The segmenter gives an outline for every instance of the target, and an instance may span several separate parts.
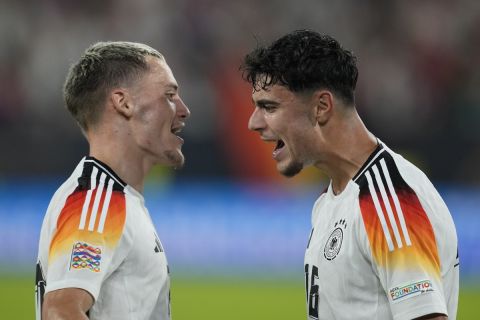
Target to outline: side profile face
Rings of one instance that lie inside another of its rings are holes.
[[[300,172],[304,166],[312,164],[311,149],[315,140],[315,132],[317,125],[315,118],[314,111],[308,96],[294,93],[284,86],[275,84],[263,89],[253,92],[252,97],[255,108],[249,120],[248,126],[250,130],[257,131],[263,141],[276,143],[272,154],[273,158],[277,163],[277,168],[280,173],[288,177],[294,176]]]
[[[184,142],[182,138],[177,135],[185,125],[185,120],[190,116],[190,111],[179,96],[178,85],[171,70],[165,60],[154,57],[147,57],[147,61],[149,65],[149,69],[137,82],[133,84],[130,92],[133,109],[131,120],[132,135],[138,147],[151,159],[154,164],[160,164],[172,166],[178,168],[184,165],[184,158],[181,149]]]

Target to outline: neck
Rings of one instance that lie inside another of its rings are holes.
[[[373,134],[369,132],[356,112],[348,116],[348,119],[341,119],[336,121],[330,126],[332,130],[326,130],[325,137],[325,141],[328,141],[325,149],[327,155],[315,166],[327,174],[332,179],[332,189],[335,194],[340,194],[362,166],[377,146],[377,140]]]
[[[139,192],[143,194],[143,190],[145,178],[152,165],[141,153],[136,150],[131,150],[131,143],[127,143],[130,136],[123,137],[120,131],[110,130],[101,131],[97,130],[93,133],[87,134],[90,147],[90,153],[89,155],[105,163],[125,182]]]

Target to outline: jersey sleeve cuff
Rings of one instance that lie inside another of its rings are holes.
[[[95,286],[85,283],[85,281],[77,280],[66,280],[64,281],[56,281],[52,283],[48,283],[46,287],[45,294],[49,292],[61,289],[71,288],[75,288],[82,289],[86,291],[93,297],[94,301],[96,301],[98,297],[100,289]]]
[[[440,304],[430,304],[428,305],[420,306],[416,308],[410,308],[405,312],[400,313],[394,315],[394,320],[409,320],[430,314],[434,314],[436,313],[443,314],[448,316],[448,314],[445,306]]]

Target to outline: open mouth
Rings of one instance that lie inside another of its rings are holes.
[[[177,122],[176,120],[173,124],[172,122],[171,130],[171,133],[176,135],[177,134],[181,132],[185,126],[185,123],[181,121]]]
[[[282,140],[278,140],[275,148],[274,151],[282,149],[285,145],[285,144]]]
[[[275,158],[276,159],[280,153],[281,153],[285,146],[285,144],[282,140],[278,140],[274,150],[273,153],[273,158]]]
[[[171,128],[171,133],[173,134],[183,143],[184,139],[177,135],[183,130],[184,125],[178,125]]]
[[[176,135],[182,131],[182,127],[178,127],[177,128],[173,128],[172,127],[171,132]]]

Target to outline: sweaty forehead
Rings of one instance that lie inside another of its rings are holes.
[[[177,88],[178,85],[172,71],[164,59],[162,59],[155,57],[147,57],[147,61],[149,65],[150,69],[150,74],[151,80],[155,82],[164,86],[169,86]]]
[[[258,90],[253,89],[252,94],[252,98],[254,101],[265,100],[280,101],[292,99],[295,94],[286,87],[281,85],[275,84],[276,85],[271,85],[265,88],[261,88]]]

